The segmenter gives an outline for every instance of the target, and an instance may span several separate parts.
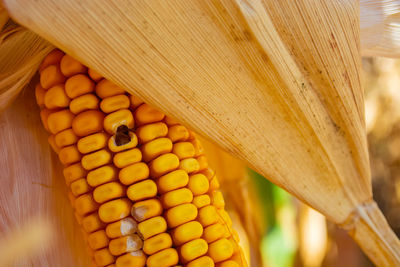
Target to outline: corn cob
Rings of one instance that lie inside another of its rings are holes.
[[[45,129],[50,132],[49,143],[65,167],[63,173],[70,190],[69,196],[78,222],[82,227],[95,266],[174,266],[180,264],[192,267],[201,266],[246,266],[238,242],[238,235],[232,228],[232,223],[224,208],[224,202],[215,173],[209,168],[201,146],[194,133],[173,119],[144,103],[137,97],[129,94],[60,50],[54,50],[45,58],[40,67],[40,82],[36,87],[36,100],[41,109],[40,115]]]

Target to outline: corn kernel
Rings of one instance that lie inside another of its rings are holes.
[[[130,98],[131,106],[134,110],[135,109],[140,106],[140,105],[144,103],[143,100],[136,96],[132,95],[130,95]]]
[[[185,266],[189,267],[214,267],[214,261],[209,257],[207,256],[203,256],[190,262]]]
[[[181,170],[177,170],[169,173],[165,175],[160,177],[157,181],[158,188],[161,194],[162,193],[168,192],[182,187],[187,186],[189,179],[188,175],[185,171]]]
[[[119,87],[113,83],[105,79],[103,79],[97,84],[96,89],[96,93],[99,97],[103,99],[109,97],[116,95],[124,94],[125,92],[125,90]]]
[[[189,142],[178,142],[173,145],[173,148],[172,153],[173,153],[178,156],[178,157],[180,160],[190,158],[195,156],[195,151],[193,145]]]
[[[206,243],[211,243],[223,237],[224,237],[226,231],[224,226],[223,225],[219,223],[215,223],[204,228],[204,230],[202,238],[208,242]]]
[[[62,74],[58,65],[50,65],[41,71],[40,79],[40,83],[42,87],[42,88],[47,89],[51,88],[51,87],[64,82],[66,77]]]
[[[136,233],[138,228],[137,222],[132,218],[128,217],[123,219],[107,225],[106,229],[106,233],[109,238],[116,238]]]
[[[62,164],[67,165],[80,161],[81,157],[81,155],[75,145],[71,145],[63,148],[59,151],[59,158]]]
[[[193,173],[197,172],[200,170],[200,166],[198,162],[195,158],[188,158],[180,161],[179,168],[185,171],[190,174]]]
[[[46,107],[47,108],[51,109],[62,108],[68,107],[70,102],[70,98],[66,95],[63,84],[58,84],[48,89],[44,96],[44,103]]]
[[[130,214],[131,206],[132,205],[129,199],[125,198],[120,198],[122,199],[118,199],[110,201],[101,205],[98,212],[99,212],[99,216],[102,221],[108,223],[117,221],[126,217]]]
[[[125,189],[120,183],[116,182],[112,182],[97,186],[93,192],[93,197],[95,201],[99,203],[103,203],[107,201],[125,196]]]
[[[123,125],[127,126],[129,128],[127,129],[132,129],[134,126],[134,121],[133,116],[130,110],[126,109],[123,109],[116,111],[107,115],[104,119],[104,128],[108,133],[112,135],[116,133],[118,128],[119,127]]]
[[[173,147],[171,140],[167,138],[157,138],[141,146],[141,150],[143,155],[143,161],[148,162],[161,155],[172,151],[172,145]]]
[[[105,147],[107,143],[108,135],[105,133],[96,133],[82,138],[78,141],[77,146],[79,151],[83,154],[85,154],[96,151]]]
[[[187,204],[182,204],[172,208],[167,211],[165,216],[167,221],[170,228],[174,228],[185,223],[190,221],[196,219],[198,212],[197,207],[190,203],[185,203]]]
[[[177,206],[178,205],[186,203],[191,203],[193,199],[193,195],[191,191],[189,189],[185,188],[180,188],[182,189],[178,189],[165,193],[167,194],[162,195],[160,200],[163,205],[164,208],[166,209]]]
[[[168,128],[166,124],[161,122],[157,122],[159,123],[154,123],[145,125],[140,127],[136,130],[136,133],[138,137],[139,143],[144,144],[157,138],[164,137],[166,136],[168,132]]]
[[[162,233],[145,240],[143,246],[143,250],[147,255],[151,255],[157,252],[170,247],[172,246],[172,241],[171,236],[167,233]]]
[[[36,101],[39,107],[43,107],[44,105],[44,99],[46,92],[47,91],[43,89],[40,84],[37,84],[35,87],[35,93]]]
[[[111,162],[112,157],[111,153],[104,149],[97,151],[90,154],[83,156],[81,162],[83,167],[87,170],[91,170],[102,166],[107,164]]]
[[[108,142],[108,146],[111,151],[117,153],[115,152],[119,152],[136,147],[137,143],[138,145],[138,140],[136,135],[132,132],[129,132],[129,138],[130,138],[129,142],[126,143],[121,145],[122,144],[118,145],[116,142],[116,135],[110,137]]]
[[[135,121],[136,121],[138,125],[140,125],[157,122],[162,121],[165,116],[163,113],[144,103],[145,104],[140,105],[135,111]]]
[[[226,260],[228,261],[221,262],[216,265],[218,267],[240,267],[240,265],[234,261],[232,260]]]
[[[175,119],[171,117],[167,116],[166,115],[164,120],[165,122],[168,126],[172,126],[178,124],[180,123]]]
[[[208,168],[208,164],[207,159],[205,156],[200,156],[196,158],[199,163],[200,166],[200,170],[204,170],[204,169]]]
[[[55,139],[54,139],[57,146],[61,148],[67,146],[75,144],[78,140],[78,138],[75,134],[71,128],[69,129],[67,129],[60,132],[55,135]]]
[[[158,252],[148,257],[147,262],[146,262],[148,267],[171,266],[172,266],[177,264],[179,260],[178,255],[175,249],[173,248],[168,248],[166,249]]]
[[[118,95],[106,98],[101,101],[100,106],[101,110],[106,113],[110,113],[121,109],[125,109],[129,108],[130,104],[130,102],[128,96],[121,94],[122,95]]]
[[[86,73],[87,69],[84,65],[70,56],[68,55],[64,55],[60,62],[60,68],[63,75],[69,77],[78,74],[82,73]]]
[[[102,131],[103,127],[103,124],[104,116],[102,112],[95,110],[89,110],[81,113],[76,116],[72,122],[72,128],[76,135],[79,136],[87,136],[94,133]]]
[[[143,244],[143,242],[138,235],[134,234],[130,235],[129,235],[117,238],[110,241],[109,245],[109,249],[111,254],[117,256],[125,253],[130,252],[136,251],[142,248]]]
[[[127,190],[127,194],[128,198],[135,202],[138,201],[154,197],[157,195],[157,186],[155,182],[152,180],[148,179],[134,184],[130,186]]]
[[[117,180],[117,176],[118,172],[116,168],[114,166],[110,165],[106,165],[91,171],[87,174],[87,180],[89,185],[93,187],[96,187],[102,184],[113,181]]]
[[[88,73],[91,79],[96,82],[101,81],[99,80],[103,79],[103,76],[96,71],[92,69],[88,69]]]
[[[95,95],[91,94],[86,94],[78,97],[72,100],[69,107],[72,113],[77,114],[87,110],[96,110],[98,109],[99,101],[97,97]]]
[[[207,178],[207,177],[202,174],[194,174],[189,177],[188,187],[192,192],[195,196],[207,193],[207,192],[209,189],[209,182]]]
[[[178,246],[187,242],[201,237],[203,233],[203,227],[199,222],[195,221],[192,221],[185,223],[177,227],[172,231],[172,235],[173,239],[175,245]]]
[[[90,247],[94,250],[97,250],[103,248],[107,246],[109,242],[109,238],[106,235],[104,230],[100,230],[90,234],[88,237],[88,243]]]
[[[218,262],[226,260],[230,258],[233,254],[233,249],[232,245],[225,237],[214,242],[209,244],[208,255],[215,261],[213,262]]]
[[[209,185],[209,191],[213,191],[219,189],[220,187],[219,182],[216,176],[215,176],[210,180]]]
[[[103,248],[103,249],[95,251],[94,253],[94,257],[95,261],[98,266],[105,266],[111,264],[115,262],[115,257],[111,254],[107,248]]]
[[[171,153],[161,155],[149,163],[150,175],[155,178],[159,177],[176,169],[179,167],[179,160],[177,156]]]
[[[119,179],[123,185],[129,185],[134,183],[148,178],[149,176],[149,171],[148,167],[145,163],[141,162],[127,166],[120,170],[119,175]]]
[[[159,200],[155,199],[148,199],[150,200],[146,200],[138,202],[137,202],[132,206],[132,210],[131,213],[133,217],[136,221],[141,222],[147,219],[157,216],[161,215],[163,211],[162,206]]]
[[[101,229],[104,228],[105,225],[104,224],[100,219],[98,215],[97,211],[83,218],[82,222],[82,226],[84,230],[88,233],[90,233]]]
[[[74,118],[74,115],[67,109],[59,111],[48,114],[47,124],[48,126],[49,131],[54,134],[66,129],[71,128],[72,123]]]
[[[144,221],[139,223],[138,226],[138,234],[143,238],[141,239],[145,240],[151,237],[164,232],[167,230],[167,224],[164,218],[160,216],[157,216]]]
[[[48,138],[48,142],[55,153],[56,151],[57,155],[60,151],[60,149],[57,145],[55,141],[55,135],[50,135]]]
[[[113,161],[115,165],[119,168],[124,168],[135,163],[137,163],[141,161],[142,157],[141,151],[137,148],[136,148],[125,151],[121,152],[120,152],[114,155]]]
[[[94,211],[97,210],[98,206],[98,205],[94,200],[91,194],[85,194],[83,195],[82,195],[77,198],[76,199],[74,203],[75,205],[76,212],[81,215],[84,215]]]
[[[189,132],[186,127],[185,127],[181,125],[177,125],[169,127],[168,132],[168,138],[170,138],[173,143],[180,141],[184,141],[188,140],[189,136]]]
[[[76,196],[82,195],[83,194],[89,192],[91,188],[90,187],[87,182],[85,178],[81,178],[71,183],[70,188],[71,188],[71,192]]]
[[[184,263],[188,262],[206,254],[208,249],[208,245],[206,241],[200,238],[188,242],[181,246],[180,249],[181,261]]]
[[[55,65],[59,64],[64,54],[63,52],[57,49],[55,49],[49,53],[44,59],[41,64],[39,68],[39,72],[42,72],[46,67],[51,65]]]
[[[94,91],[94,82],[90,80],[90,78],[83,74],[77,74],[67,79],[65,83],[65,91],[69,98],[73,99],[78,97],[82,95],[90,93]]]
[[[224,208],[225,206],[225,202],[222,194],[221,191],[217,190],[213,191],[212,191],[210,195],[211,199],[211,201],[212,205],[219,209]]]
[[[205,194],[203,195],[199,195],[194,197],[192,203],[199,209],[203,207],[211,204],[211,200],[209,196]]]
[[[198,214],[198,221],[205,227],[215,223],[219,221],[218,220],[219,216],[215,207],[210,205],[208,206],[206,206],[199,209]]]
[[[87,172],[81,165],[80,163],[77,163],[64,168],[63,172],[66,182],[68,185],[74,181],[80,178],[82,178],[86,176]]]
[[[145,254],[140,250],[137,251],[128,253],[121,256],[117,258],[116,263],[116,267],[141,267],[145,266],[147,258]]]

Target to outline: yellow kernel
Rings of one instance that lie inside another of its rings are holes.
[[[189,180],[188,187],[192,192],[195,196],[207,193],[207,192],[209,189],[209,182],[207,178],[207,177],[202,174],[194,174],[189,177]]]
[[[200,173],[206,176],[208,180],[210,180],[215,176],[215,172],[210,168],[207,168],[202,170],[198,173]]]
[[[39,82],[35,87],[35,93],[36,101],[39,107],[43,107],[44,105],[44,98],[46,93],[46,89],[45,91],[41,86]]]
[[[143,144],[153,140],[157,138],[164,137],[166,136],[168,132],[168,128],[166,124],[161,122],[157,122],[159,123],[155,123],[149,124],[139,127],[136,131],[137,136],[140,143]]]
[[[171,236],[167,233],[162,233],[145,240],[143,246],[143,250],[147,255],[151,255],[157,252],[170,247],[172,246],[172,241]]]
[[[125,90],[119,87],[113,83],[105,79],[103,79],[97,84],[96,89],[96,93],[99,97],[103,99],[109,97],[116,95],[124,94],[125,92]]]
[[[204,230],[202,238],[208,242],[206,243],[211,243],[223,237],[224,237],[226,231],[224,226],[223,225],[219,223],[215,223],[204,228]]]
[[[173,153],[178,156],[178,157],[180,160],[190,158],[195,156],[195,151],[193,145],[189,142],[178,142],[173,145],[173,148],[172,153]]]
[[[52,109],[68,107],[68,106],[70,102],[70,98],[66,95],[63,84],[58,84],[48,89],[44,96],[44,103],[46,107],[47,108]]]
[[[87,110],[96,110],[98,109],[99,101],[97,97],[93,94],[86,94],[78,97],[72,100],[69,107],[72,113],[77,114]]]
[[[83,194],[89,192],[91,188],[90,187],[87,182],[85,178],[81,178],[71,183],[70,188],[72,193],[76,196],[82,195]]]
[[[219,189],[220,187],[218,179],[215,175],[210,181],[209,184],[209,191],[213,191]]]
[[[207,159],[205,156],[200,156],[196,158],[199,163],[200,166],[200,170],[204,170],[204,169],[208,168],[208,164]]]
[[[217,208],[224,208],[225,204],[225,202],[222,194],[221,191],[217,190],[213,190],[210,195],[211,199],[211,204]]]
[[[167,138],[158,138],[146,143],[141,146],[141,150],[143,155],[143,161],[148,162],[161,155],[172,151],[172,145],[173,147],[171,140]]]
[[[141,236],[143,240],[145,240],[151,237],[164,232],[167,230],[167,224],[164,218],[160,216],[157,216],[144,221],[139,223],[138,226],[138,232]]]
[[[116,256],[120,255],[124,253],[136,251],[142,248],[143,244],[143,242],[138,235],[134,234],[133,235],[129,235],[117,238],[110,241],[109,245],[109,249],[111,254]]]
[[[211,200],[209,196],[205,194],[203,195],[199,195],[194,197],[192,202],[197,208],[201,208],[203,207],[211,204]]]
[[[136,135],[132,132],[129,132],[130,141],[126,143],[121,145],[117,145],[116,140],[116,135],[110,137],[108,142],[108,146],[111,151],[114,152],[119,152],[136,147],[137,143],[138,145],[138,140]]]
[[[133,149],[128,150],[121,152],[120,152],[114,155],[113,161],[115,165],[119,168],[124,168],[132,164],[137,163],[141,161],[142,157],[141,151],[137,148],[135,148]]]
[[[103,99],[100,104],[100,107],[102,111],[106,113],[110,113],[121,109],[125,109],[129,108],[130,104],[130,102],[128,96],[121,94],[122,95],[117,95]]]
[[[180,249],[181,261],[184,263],[191,261],[197,258],[206,254],[208,249],[208,245],[206,241],[203,239],[199,238],[188,242],[181,246]]]
[[[82,226],[84,230],[88,233],[90,233],[101,229],[105,226],[103,222],[100,219],[97,212],[95,212],[83,218],[82,222]]]
[[[55,153],[56,151],[57,155],[60,151],[60,149],[57,145],[55,141],[55,135],[50,135],[48,138],[48,142]]]
[[[99,216],[102,221],[108,223],[116,221],[122,219],[126,217],[130,214],[131,207],[132,205],[130,200],[126,198],[121,198],[123,199],[118,199],[110,201],[101,205],[99,209]]]
[[[61,51],[57,49],[55,49],[49,53],[43,60],[39,68],[39,72],[42,72],[47,66],[54,65],[58,65],[64,55],[65,54]]]
[[[107,115],[104,119],[104,128],[108,133],[112,135],[116,133],[118,127],[124,125],[128,127],[128,129],[132,129],[134,126],[134,121],[133,116],[130,110],[126,109],[123,109],[116,111]]]
[[[172,126],[180,123],[175,119],[171,117],[167,116],[166,116],[164,120],[165,122],[168,126]]]
[[[192,202],[193,198],[193,194],[192,193],[189,189],[185,188],[180,188],[182,189],[178,189],[165,193],[167,194],[162,195],[160,200],[163,205],[164,208],[167,209],[181,204],[188,203]]]
[[[226,260],[228,261],[221,262],[216,265],[218,267],[240,267],[240,265],[236,262],[232,260]]]
[[[100,230],[90,234],[88,237],[88,243],[90,247],[94,250],[97,250],[105,247],[108,246],[109,240],[109,239],[106,235],[104,230]]]
[[[125,196],[125,189],[120,183],[116,182],[112,182],[97,186],[93,192],[93,197],[95,201],[99,203],[103,203],[107,201]]]
[[[195,138],[196,139],[194,139],[190,141],[192,144],[195,150],[195,154],[196,156],[200,156],[204,154],[204,149],[199,140]]]
[[[223,209],[221,209],[217,210],[217,211],[219,215],[228,226],[231,227],[232,225],[232,221],[228,213]]]
[[[111,153],[104,149],[97,151],[90,154],[88,154],[82,157],[81,163],[83,167],[87,170],[91,170],[102,166],[107,164],[111,162],[112,157]]]
[[[92,69],[88,69],[88,73],[91,79],[96,82],[100,81],[103,77],[103,76],[96,71]]]
[[[106,229],[106,233],[109,238],[116,238],[124,236],[131,234],[136,233],[138,227],[137,223],[133,218],[129,217],[128,217],[123,219],[107,225]]]
[[[78,141],[77,146],[79,151],[83,154],[85,154],[96,151],[105,147],[107,143],[108,135],[105,133],[96,133],[82,138]]]
[[[132,206],[132,210],[131,213],[133,217],[136,221],[141,222],[147,219],[161,215],[163,211],[162,206],[159,200],[157,199],[148,199],[150,200],[146,200],[138,202],[137,202]]]
[[[143,104],[143,100],[136,96],[132,95],[130,95],[130,98],[131,106],[134,110],[135,109],[142,104]]]
[[[190,173],[194,173],[199,171],[200,167],[199,163],[198,162],[195,158],[188,158],[180,161],[179,168],[190,174]]]
[[[117,176],[118,172],[116,168],[114,166],[110,165],[106,165],[91,171],[87,174],[87,181],[90,186],[95,187],[105,183],[117,180]]]
[[[108,248],[103,248],[103,249],[95,251],[94,254],[94,258],[97,265],[101,266],[105,266],[113,263],[114,261],[115,263],[115,257],[109,252]]]
[[[148,257],[147,262],[146,262],[148,267],[171,266],[178,264],[179,258],[178,259],[178,254],[174,248],[167,248],[152,255]]]
[[[69,98],[73,99],[82,95],[90,93],[94,91],[94,82],[87,76],[83,74],[77,74],[67,79],[65,83],[65,91]]]
[[[187,204],[182,204],[172,208],[167,211],[165,216],[169,227],[174,228],[185,223],[190,221],[196,219],[198,212],[197,207],[190,203],[185,203]]]
[[[139,162],[131,165],[120,170],[119,175],[119,180],[120,180],[122,184],[127,185],[146,179],[149,177],[149,171],[148,167],[145,163],[141,162]]]
[[[145,254],[140,250],[132,252],[123,255],[117,258],[116,263],[116,267],[141,267],[145,266],[147,258]]]
[[[45,108],[40,111],[40,117],[43,125],[46,130],[46,131],[50,131],[48,127],[48,118],[50,114],[54,113],[54,112],[48,109]]]
[[[161,155],[149,163],[150,174],[151,176],[156,178],[177,169],[179,166],[179,160],[177,156],[171,153]]]
[[[162,193],[168,192],[182,187],[187,186],[189,179],[188,175],[185,171],[181,170],[176,170],[160,177],[157,181],[158,188],[161,194]]]
[[[68,55],[64,55],[60,62],[60,68],[63,75],[69,77],[78,74],[82,73],[86,73],[87,69],[84,65],[70,56]]]
[[[75,212],[74,213],[75,217],[79,225],[83,224],[82,223],[83,216]]]
[[[184,141],[188,140],[189,136],[189,132],[186,127],[185,127],[181,125],[175,125],[168,128],[168,138],[170,138],[173,143],[180,141]]]
[[[203,233],[203,227],[199,222],[195,221],[192,221],[185,223],[177,227],[172,231],[172,235],[173,239],[175,245],[178,246],[187,242],[201,237]]]
[[[81,215],[84,215],[94,211],[97,210],[98,206],[98,205],[94,200],[91,194],[89,193],[90,194],[85,194],[80,196],[77,198],[76,199],[74,203],[75,205],[76,212]]]
[[[199,209],[198,214],[198,221],[205,227],[218,222],[219,216],[214,206],[208,205],[210,206],[206,206]]]
[[[214,267],[214,261],[209,257],[207,256],[203,256],[190,262],[185,266],[189,267]]]
[[[50,65],[41,71],[40,78],[40,83],[42,87],[42,88],[47,89],[51,88],[51,87],[64,82],[66,77],[62,74],[58,65]]]
[[[104,114],[101,112],[97,110],[89,110],[81,113],[76,116],[72,122],[72,128],[76,135],[79,136],[87,136],[94,133],[102,131],[103,127]]]
[[[64,168],[63,172],[66,182],[68,185],[74,181],[80,178],[82,178],[86,176],[87,172],[82,166],[80,163],[77,163]]]
[[[135,121],[136,121],[138,125],[140,125],[157,122],[162,121],[165,115],[161,112],[154,108],[144,103],[145,104],[140,105],[135,111]]]
[[[208,255],[215,261],[213,262],[218,262],[226,260],[230,258],[233,254],[233,249],[232,245],[225,237],[214,242],[209,244]]]
[[[81,157],[81,155],[75,145],[71,145],[63,148],[59,151],[59,158],[62,164],[67,165],[80,161]]]
[[[55,139],[54,139],[57,146],[61,148],[66,146],[74,144],[78,141],[78,137],[75,134],[71,128],[69,129],[67,129],[60,132],[55,135]]]
[[[148,179],[134,184],[130,186],[127,190],[127,194],[128,198],[135,202],[138,201],[154,197],[157,195],[157,186],[155,182],[152,180]]]
[[[48,114],[47,124],[49,131],[54,134],[66,129],[71,128],[72,123],[74,118],[74,116],[69,110],[65,109],[65,110],[58,111],[53,113]]]

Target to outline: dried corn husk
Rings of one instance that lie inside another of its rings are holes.
[[[373,261],[380,266],[400,265],[400,244],[372,199],[363,107],[363,93],[360,82],[359,1],[268,0],[178,1],[103,1],[3,0],[12,17],[121,86],[178,119],[247,162],[255,169],[347,229]]]

